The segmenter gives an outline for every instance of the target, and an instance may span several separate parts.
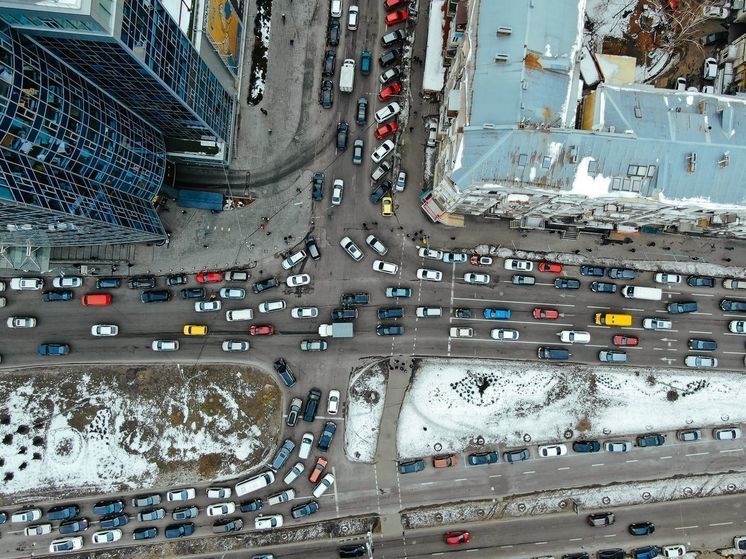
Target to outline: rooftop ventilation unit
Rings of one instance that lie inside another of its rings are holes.
[[[512,28],[508,26],[498,26],[496,31],[496,35],[498,36],[503,35],[511,35],[512,33]]]
[[[504,53],[499,53],[495,54],[495,62],[500,63],[507,63],[509,59],[509,55]]]

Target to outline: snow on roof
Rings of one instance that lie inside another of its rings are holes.
[[[445,0],[431,0],[428,31],[427,43],[422,86],[423,91],[439,92],[444,88],[445,71],[442,54],[443,44],[444,6]]]

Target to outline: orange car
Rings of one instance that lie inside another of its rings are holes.
[[[455,454],[450,454],[448,455],[444,455],[434,456],[432,460],[433,467],[438,468],[444,468],[453,466],[457,464],[457,460]]]
[[[321,476],[321,475],[328,465],[328,461],[323,457],[319,457],[311,472],[309,476],[309,481],[313,484],[317,483]]]

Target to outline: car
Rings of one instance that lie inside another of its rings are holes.
[[[654,282],[662,284],[679,284],[681,281],[681,275],[672,273],[660,272],[654,275]]]
[[[252,336],[258,336],[265,335],[269,336],[274,335],[274,326],[271,324],[252,324],[249,328],[249,334]]]
[[[636,442],[639,447],[656,447],[661,446],[665,444],[665,438],[663,435],[655,433],[648,433],[637,437]]]
[[[199,514],[199,510],[197,506],[191,506],[181,507],[175,508],[172,512],[172,519],[175,521],[181,521],[188,520],[192,518],[196,518]]]
[[[672,322],[666,319],[650,318],[644,318],[643,321],[643,328],[651,330],[668,330],[672,328]]]
[[[300,349],[303,351],[326,351],[328,348],[328,343],[324,340],[318,339],[313,340],[302,340],[300,343]]]
[[[283,526],[283,516],[280,514],[271,514],[267,515],[260,515],[255,518],[255,530],[268,530],[281,527]]]
[[[389,68],[380,74],[379,79],[379,83],[385,84],[393,80],[396,80],[400,78],[400,72],[398,68]]]
[[[401,107],[397,102],[392,102],[377,111],[374,115],[374,117],[377,123],[381,124],[390,119],[394,117],[401,112]]]
[[[360,261],[364,256],[364,254],[354,242],[348,237],[343,237],[340,241],[340,245],[351,258],[356,261]]]
[[[729,299],[722,299],[719,304],[721,310],[725,311],[746,312],[746,301],[733,300]]]
[[[36,327],[37,323],[37,319],[33,317],[9,317],[6,322],[8,327],[13,329],[16,328],[31,328]]]
[[[733,333],[743,334],[746,333],[746,321],[740,320],[732,320],[734,321],[729,321],[728,326],[729,331]]]
[[[538,450],[539,456],[544,457],[551,457],[562,456],[567,454],[567,446],[564,444],[552,444],[548,445],[539,445]]]
[[[171,297],[171,290],[149,290],[141,293],[140,298],[141,303],[166,302],[170,301]]]
[[[572,446],[574,452],[583,453],[591,453],[600,451],[601,447],[599,441],[593,440],[580,440],[574,442]]]
[[[166,284],[169,286],[182,285],[187,283],[188,281],[186,274],[174,274],[166,276]]]
[[[534,319],[541,320],[554,320],[559,318],[559,311],[555,309],[539,307],[532,309],[532,315]]]
[[[371,247],[375,252],[382,256],[384,256],[388,251],[384,244],[374,235],[372,234],[367,237],[365,241],[367,245]]]
[[[188,324],[183,326],[183,334],[187,336],[204,336],[208,334],[208,329],[206,325],[196,324]]]
[[[327,44],[330,46],[338,46],[341,32],[341,24],[339,20],[335,18],[331,18],[328,25],[327,32]]]
[[[219,295],[222,299],[239,300],[244,299],[246,294],[245,289],[241,288],[229,287],[224,287],[219,290]]]
[[[379,140],[383,140],[390,136],[394,134],[398,131],[398,124],[393,121],[384,123],[377,127],[374,131],[374,136]]]
[[[41,524],[31,525],[24,528],[24,535],[27,537],[36,537],[44,535],[50,534],[52,530],[52,523],[43,523]]]
[[[266,313],[277,312],[286,309],[286,302],[283,300],[271,300],[269,301],[265,301],[259,304],[257,308],[260,313]]]
[[[363,292],[361,293],[344,293],[340,299],[342,305],[347,305],[349,306],[356,305],[369,304],[369,295]]]
[[[366,76],[370,74],[372,66],[372,55],[370,51],[366,50],[361,51],[359,68],[362,75]]]
[[[373,191],[370,195],[370,201],[375,204],[378,204],[384,197],[390,193],[392,187],[391,182],[387,180],[383,180]]]
[[[371,154],[371,158],[374,163],[379,163],[389,154],[394,150],[395,146],[394,142],[389,139],[383,141],[381,145]]]
[[[367,124],[368,112],[368,101],[366,97],[363,96],[358,98],[357,102],[356,123],[361,126]],[[357,140],[361,142],[361,154],[362,152],[362,140]]]
[[[513,259],[506,259],[504,263],[504,267],[506,270],[519,271],[523,271],[528,272],[532,271],[534,266],[533,262],[525,260]]]
[[[87,530],[89,526],[89,520],[85,518],[80,518],[61,522],[59,526],[59,532],[62,534],[67,534],[76,533]]]
[[[488,307],[483,310],[483,316],[485,319],[500,320],[507,320],[511,318],[512,314],[511,309],[497,308]]]
[[[345,151],[347,147],[349,132],[349,124],[345,121],[340,121],[337,126],[336,147],[338,150]]]
[[[511,464],[516,462],[528,460],[530,457],[530,451],[526,448],[518,449],[506,451],[503,454],[503,458],[506,462]]]
[[[385,67],[393,65],[400,61],[404,52],[398,48],[394,48],[384,51],[383,53],[379,58],[379,63],[381,67]]]
[[[180,298],[185,299],[203,299],[206,295],[206,288],[184,288],[179,291]]]
[[[690,313],[697,312],[698,307],[696,302],[690,301],[692,302],[674,302],[666,304],[666,310],[671,314],[677,314]],[[746,304],[743,309],[746,310]],[[721,304],[722,307],[722,301]]]
[[[291,311],[291,317],[297,319],[314,318],[318,317],[318,307],[294,307]]]
[[[490,336],[492,339],[504,341],[513,341],[519,339],[519,331],[512,329],[501,329],[492,329],[490,332]]]
[[[205,271],[197,274],[196,279],[197,282],[202,284],[219,283],[224,281],[224,275],[222,272],[214,271]]]
[[[678,440],[684,442],[693,442],[701,439],[702,436],[700,431],[695,429],[690,429],[686,430],[677,431],[676,435]]]
[[[197,312],[212,312],[219,311],[222,307],[222,302],[218,300],[211,301],[198,301],[194,303],[194,310]]]
[[[399,462],[398,466],[398,470],[400,474],[404,474],[415,473],[424,470],[425,466],[424,460],[420,459],[417,459],[404,462]]]
[[[489,452],[477,453],[469,454],[467,458],[467,463],[470,465],[487,465],[497,463],[499,462],[499,455],[497,451],[491,451]]]
[[[281,265],[285,270],[289,270],[307,258],[306,252],[302,250],[299,250],[282,261]],[[254,293],[258,293],[255,289]]]
[[[685,357],[685,363],[688,367],[697,368],[714,368],[718,366],[718,359],[710,356],[689,355]]]
[[[256,295],[268,289],[274,288],[279,286],[279,281],[276,277],[272,277],[253,283],[252,290]]]
[[[469,272],[463,275],[463,280],[464,282],[469,284],[486,285],[490,284],[490,275],[474,272]]]
[[[222,342],[222,350],[226,352],[244,352],[250,350],[250,343],[246,341],[234,340],[227,340]]]
[[[429,281],[433,281],[437,282],[442,281],[442,277],[443,275],[441,271],[423,268],[418,268],[416,275],[417,279]]]
[[[605,451],[610,452],[629,452],[632,448],[632,443],[625,441],[606,441],[603,446]]]
[[[69,290],[51,290],[43,292],[42,297],[42,301],[46,302],[69,301],[73,299],[74,295],[73,291]]]
[[[76,288],[82,286],[83,281],[81,277],[75,276],[65,276],[63,277],[57,277],[53,279],[52,283],[53,287],[58,288]]]
[[[588,276],[602,277],[605,276],[606,272],[605,268],[587,265],[582,265],[584,266],[580,266],[580,271],[581,275]]]
[[[74,537],[54,539],[49,546],[49,553],[59,553],[63,552],[76,551],[82,548],[84,542],[82,536],[76,536]]]
[[[224,503],[219,503],[208,505],[206,511],[207,516],[223,516],[235,513],[236,507],[235,503],[231,502],[222,502]]]
[[[15,290],[39,290],[43,288],[43,278],[12,278],[10,281],[10,289]]]
[[[674,557],[683,557],[686,553],[686,547],[681,544],[671,545],[663,546],[661,549],[663,556],[667,558]]]
[[[285,360],[282,358],[280,358],[275,361],[273,365],[275,370],[285,385],[285,386],[290,387],[294,385],[296,381],[295,377]]]
[[[623,268],[618,268],[610,268],[607,272],[608,277],[615,279],[635,279],[637,275],[635,271],[631,269]]]
[[[324,59],[322,65],[322,76],[327,77],[333,76],[335,71],[336,59],[336,54],[335,50],[331,49],[327,49],[325,52]]]
[[[166,498],[168,502],[177,501],[185,501],[194,499],[196,496],[196,489],[192,487],[188,488],[184,488],[171,490],[166,493]]]
[[[218,519],[213,525],[213,533],[222,533],[238,531],[242,529],[244,524],[243,519],[236,517],[237,518]]]
[[[716,440],[733,440],[741,438],[741,429],[737,427],[726,427],[724,428],[719,428],[713,429],[713,438]]]
[[[309,516],[319,511],[319,504],[315,501],[309,501],[308,503],[291,508],[291,514],[292,518],[297,519]]]
[[[717,76],[718,67],[716,58],[709,58],[705,59],[703,67],[703,80],[714,80]]]
[[[706,287],[711,288],[715,287],[715,279],[711,277],[703,276],[689,276],[687,279],[687,285],[694,287]]]
[[[400,9],[386,14],[384,20],[387,26],[395,25],[403,22],[407,20],[410,12],[406,9]]]
[[[467,327],[451,327],[449,330],[449,336],[453,338],[469,338],[473,337],[474,333],[473,328]]]
[[[580,289],[580,281],[576,279],[570,278],[557,278],[554,282],[554,287],[558,289]]]
[[[380,336],[396,336],[404,334],[404,327],[396,325],[378,325],[376,328],[376,334]]]
[[[627,335],[614,335],[612,339],[612,343],[617,346],[635,346],[639,345],[639,337],[635,336]]]
[[[287,277],[286,282],[287,287],[297,287],[307,285],[311,283],[311,278],[309,274],[295,274]]]
[[[631,535],[636,536],[645,536],[653,534],[655,530],[655,527],[653,523],[648,521],[633,523],[628,526],[628,530]]]
[[[194,532],[195,528],[193,523],[182,523],[169,525],[165,528],[165,538],[170,539],[184,537],[192,535]]]
[[[568,360],[571,355],[569,351],[565,348],[560,347],[544,346],[540,346],[537,350],[537,356],[539,359],[552,360]]]
[[[625,351],[613,350],[601,350],[598,354],[598,358],[600,362],[617,363],[623,363],[627,361],[627,354]]]
[[[615,283],[595,281],[590,284],[590,288],[593,292],[600,293],[616,293],[618,288],[618,287]]]
[[[333,107],[333,90],[334,88],[332,80],[322,80],[319,93],[319,102],[322,106],[322,108],[327,109]]]
[[[381,213],[383,217],[389,217],[393,215],[394,211],[393,204],[393,200],[391,196],[385,195],[381,200]]]
[[[573,344],[578,343],[584,344],[585,343],[590,343],[591,338],[589,332],[583,331],[563,330],[558,333],[561,342]]]
[[[451,545],[456,545],[465,544],[470,542],[470,533],[467,531],[455,531],[445,533],[443,537],[446,544]]]
[[[400,94],[402,90],[402,86],[400,82],[394,81],[380,90],[378,97],[380,101],[386,101],[392,97]]]
[[[561,273],[563,269],[562,265],[558,263],[552,263],[543,261],[538,264],[538,271],[548,273]]]
[[[397,287],[387,287],[385,293],[386,297],[391,298],[399,298],[397,297],[407,298],[411,297],[412,293],[411,288]]]
[[[44,343],[39,345],[38,354],[42,356],[61,356],[69,354],[71,350],[70,345],[62,343]]]

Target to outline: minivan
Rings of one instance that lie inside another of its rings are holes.
[[[107,293],[91,293],[83,296],[81,300],[83,306],[107,306],[112,304],[112,298],[111,294]]]
[[[247,321],[253,319],[253,310],[250,308],[246,308],[244,309],[240,309],[230,310],[226,312],[226,320],[230,322],[231,321]]]

